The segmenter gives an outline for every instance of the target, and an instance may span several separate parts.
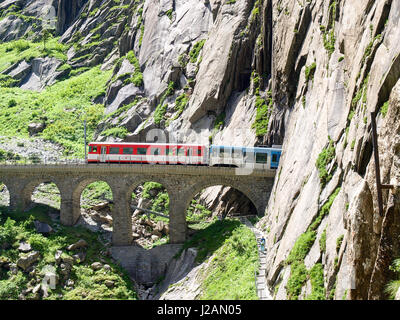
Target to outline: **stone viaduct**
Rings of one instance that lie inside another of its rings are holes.
[[[169,214],[170,243],[174,244],[183,243],[186,239],[187,231],[186,210],[194,196],[205,188],[220,185],[232,187],[246,195],[255,206],[259,215],[264,214],[274,180],[275,170],[250,170],[244,173],[241,169],[229,168],[188,166],[180,165],[152,165],[148,164],[138,165],[100,164],[57,164],[50,165],[39,164],[35,165],[0,165],[0,182],[5,184],[10,194],[10,209],[24,211],[30,204],[33,191],[39,184],[52,182],[57,185],[61,196],[60,219],[62,224],[71,226],[75,224],[81,215],[80,201],[81,193],[88,185],[96,181],[103,181],[109,184],[112,191],[114,204],[112,208],[113,226],[113,233],[112,240],[114,246],[126,246],[132,244],[132,227],[130,202],[132,193],[140,184],[149,181],[161,183],[165,187],[170,199]]]

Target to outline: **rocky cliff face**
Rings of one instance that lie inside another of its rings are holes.
[[[267,279],[277,299],[304,298],[315,295],[319,288],[322,296],[338,299],[384,299],[383,287],[391,277],[388,267],[398,252],[398,223],[395,212],[399,210],[396,191],[384,191],[385,217],[378,215],[370,112],[379,112],[377,117],[382,178],[383,183],[398,184],[397,152],[398,138],[399,52],[396,45],[399,34],[398,18],[400,13],[399,3],[395,1],[274,1],[273,6],[273,65],[272,76],[274,107],[287,116],[276,119],[285,127],[284,150],[267,213],[261,224],[268,233],[268,252],[269,267]],[[319,270],[320,285],[309,270]]]
[[[114,70],[103,95],[94,98],[93,103],[105,105],[105,115],[97,127],[94,139],[114,141],[138,141],[158,139],[170,141],[242,145],[269,144],[283,144],[283,154],[268,209],[259,224],[268,234],[268,260],[267,279],[271,290],[277,299],[296,298],[375,299],[384,298],[383,287],[392,276],[388,267],[398,252],[398,197],[396,189],[384,192],[384,217],[378,216],[370,112],[377,112],[382,182],[398,185],[400,61],[398,48],[400,3],[391,0],[369,1],[333,0],[228,0],[91,0],[57,1],[2,0],[0,4],[0,40],[7,41],[24,37],[37,40],[48,21],[57,21],[51,27],[69,49],[64,60],[46,58],[17,64],[2,72],[19,81],[27,75],[35,77],[25,88],[39,90],[59,80],[100,65],[103,70]],[[203,198],[218,210],[226,210],[225,206],[217,204],[222,198],[227,205],[234,198],[238,199],[237,210],[251,210],[249,206],[228,188],[219,187],[207,192]],[[42,9],[50,6],[54,9],[50,18]],[[42,81],[38,88],[33,85],[38,77]],[[160,129],[165,133],[155,132],[151,129]]]

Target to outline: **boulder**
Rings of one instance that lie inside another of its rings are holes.
[[[44,234],[48,234],[52,232],[53,232],[53,230],[49,224],[41,222],[37,220],[34,221],[35,228],[38,233]]]
[[[159,233],[159,231],[155,229],[152,231],[152,235],[159,237],[163,236],[162,235],[160,231]]]
[[[63,255],[61,258],[63,263],[70,266],[73,266],[74,262],[74,258],[68,255]]]
[[[34,294],[38,293],[41,287],[41,284],[37,284],[32,290],[33,295]]]
[[[99,262],[95,262],[91,264],[91,268],[95,271],[99,270],[104,266]]]
[[[103,215],[96,213],[95,212],[92,216],[93,220],[94,220],[103,224],[111,225],[113,220],[112,221],[112,216],[108,215]]]
[[[79,253],[72,256],[75,262],[79,263],[84,262],[86,257],[86,253],[82,252],[79,252]]]
[[[62,251],[61,250],[57,250],[55,254],[55,258],[56,264],[60,264],[61,260]]]
[[[39,133],[43,131],[44,130],[46,126],[45,123],[39,123],[33,122],[35,123],[30,123],[28,126],[28,131],[30,136],[34,136]]]
[[[8,266],[11,273],[11,274],[16,275],[18,273],[18,269],[16,264],[14,263],[10,263]]]
[[[82,248],[86,248],[88,245],[88,244],[85,240],[81,239],[79,240],[75,243],[67,247],[69,248],[66,248],[70,251],[71,251]]]
[[[104,202],[97,204],[93,206],[92,207],[93,210],[98,211],[106,208],[110,205],[109,204],[108,202]]]
[[[137,239],[141,237],[140,236],[138,233],[132,233],[132,236],[135,241]]]
[[[9,262],[10,262],[8,258],[1,256],[0,257],[0,268],[4,266],[4,267],[8,266],[7,267],[9,266]]]
[[[59,270],[60,274],[64,276],[64,279],[68,279],[71,269],[72,268],[71,265],[67,264],[61,263],[60,268]]]
[[[115,285],[114,281],[110,280],[105,280],[104,284],[109,288],[113,288]]]
[[[165,225],[163,221],[158,221],[155,227],[155,230],[161,233],[162,232],[163,232]]]
[[[110,265],[106,264],[103,266],[103,268],[106,272],[107,270],[107,272],[112,270]]]
[[[17,80],[21,80],[25,78],[31,71],[31,65],[24,60],[16,64],[16,65],[8,74],[8,75]]]
[[[17,266],[21,268],[25,271],[31,266],[39,259],[40,255],[41,254],[37,251],[33,251],[33,252],[21,257],[17,260]]]
[[[21,242],[18,248],[19,251],[27,253],[25,252],[28,252],[32,250],[32,249],[31,245],[29,243]]]

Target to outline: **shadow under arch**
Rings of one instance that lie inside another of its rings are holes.
[[[220,179],[212,179],[205,182],[199,182],[189,190],[187,195],[185,197],[185,211],[189,208],[191,202],[195,197],[196,195],[200,193],[204,190],[211,187],[220,186],[228,187],[242,194],[248,199],[252,206],[255,213],[259,215],[265,214],[264,212],[260,212],[260,206],[257,202],[258,199],[255,196],[254,192],[250,188],[243,185],[237,185],[228,180]]]

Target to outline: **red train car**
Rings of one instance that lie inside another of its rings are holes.
[[[89,142],[88,163],[147,163],[170,164],[183,164],[204,165],[208,165],[208,149],[205,145],[191,144],[175,144],[141,143],[121,143],[99,142]]]

